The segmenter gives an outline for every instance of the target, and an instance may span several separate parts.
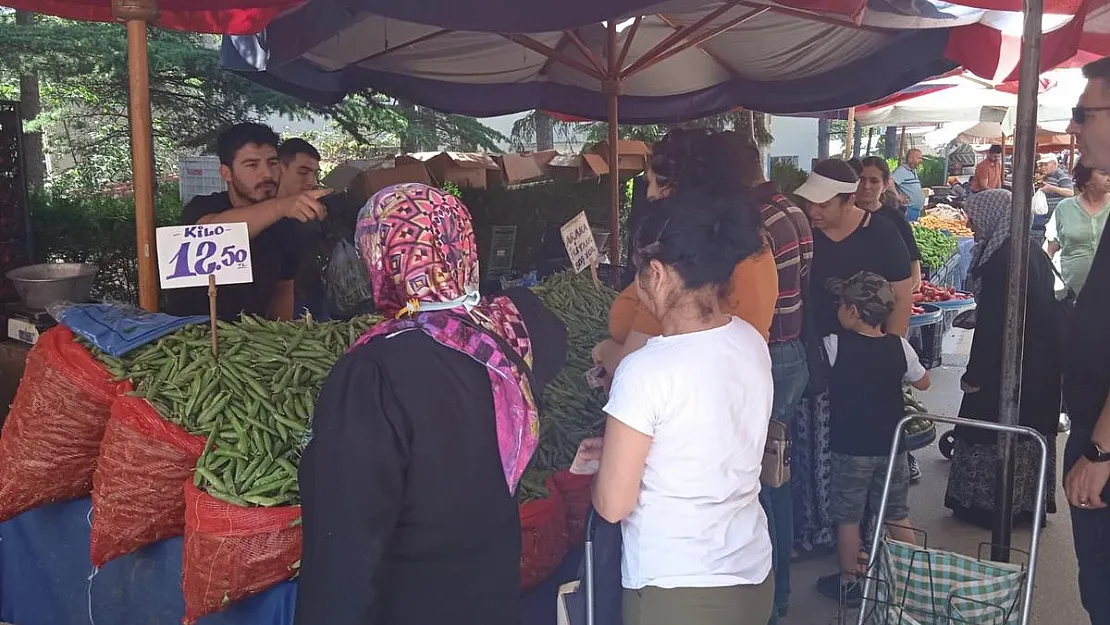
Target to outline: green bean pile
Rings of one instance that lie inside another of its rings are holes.
[[[359,317],[348,323],[315,323],[311,318],[297,322],[273,322],[245,315],[238,324],[220,322],[217,331],[219,358],[212,356],[210,330],[204,325],[189,326],[116,360],[92,348],[92,352],[119,379],[130,378],[135,388],[131,395],[146,398],[162,417],[191,433],[208,437],[194,477],[196,485],[214,497],[235,504],[261,506],[292,505],[299,502],[296,478],[300,455],[310,436],[311,418],[317,394],[334,363],[364,331],[381,319],[373,316]]]
[[[608,319],[610,308],[618,293],[605,285],[596,288],[589,273],[576,274],[568,270],[551,276],[532,289],[539,298],[567,327],[567,353],[563,371],[546,387],[540,406],[541,433],[533,467],[544,470],[561,470],[570,467],[582,438],[601,435],[604,424],[605,393],[600,389],[591,389],[586,382],[586,372],[593,367],[591,352],[594,346],[609,337]]]

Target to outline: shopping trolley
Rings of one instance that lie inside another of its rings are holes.
[[[973,557],[928,547],[927,534],[924,545],[912,545],[886,538],[883,531],[876,531],[871,541],[866,574],[861,578],[862,597],[856,625],[1028,625],[1034,586],[1035,568],[1043,520],[1049,448],[1046,439],[1033,429],[967,419],[918,414],[903,418],[895,429],[877,519],[885,518],[894,467],[899,455],[899,439],[904,425],[913,417],[949,424],[1033,437],[1040,445],[1042,453],[1029,552],[1008,548],[1012,552],[1023,553],[1027,560],[1025,566],[986,560],[982,551],[989,545],[980,545],[980,553]],[[842,599],[838,622],[845,622],[846,610]]]
[[[622,611],[621,556],[622,539],[620,525],[608,522],[602,518],[591,508],[588,514],[583,558],[579,572],[579,580],[567,583],[560,587],[557,599],[557,625],[623,625]]]

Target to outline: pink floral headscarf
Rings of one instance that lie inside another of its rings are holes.
[[[478,255],[468,210],[456,197],[420,183],[392,185],[372,196],[359,214],[355,240],[371,276],[375,303],[381,312],[396,316],[371,328],[354,346],[362,345],[376,337],[416,328],[442,345],[466,354],[487,368],[493,393],[498,443],[506,481],[512,494],[537,445],[539,429],[538,413],[529,378],[532,359],[531,344],[524,322],[509,297],[481,298],[478,293]]]

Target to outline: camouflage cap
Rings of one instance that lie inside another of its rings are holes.
[[[896,297],[892,287],[888,281],[879,275],[862,270],[846,280],[831,278],[826,281],[826,288],[846,305],[855,306],[859,311],[864,320],[879,325],[886,321],[895,308]]]

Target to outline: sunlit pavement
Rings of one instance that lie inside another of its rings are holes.
[[[1086,625],[1089,621],[1080,604],[1076,582],[1076,567],[1068,509],[1059,483],[1063,476],[1058,476],[1056,501],[1059,512],[1050,516],[1042,537],[1037,567],[1032,623],[1051,625]],[[954,520],[943,504],[949,461],[942,456],[935,443],[928,448],[915,452],[923,472],[922,480],[910,488],[911,516],[915,525],[928,532],[930,546],[971,555],[979,554],[979,543],[990,542],[990,534],[976,527]],[[817,577],[836,571],[835,557],[830,556],[794,563],[792,570],[792,593],[789,615],[779,621],[783,625],[824,625],[837,623],[837,604],[819,594],[815,587]],[[954,330],[945,338],[944,367],[931,371],[933,389],[918,395],[934,414],[956,417],[962,396],[958,385],[970,350],[971,332]],[[1013,545],[1025,549],[1029,544],[1029,531],[1016,531]],[[1061,459],[1065,435],[1058,437],[1058,459]],[[938,426],[939,434],[947,431],[949,426]],[[850,624],[856,623],[853,613]]]

